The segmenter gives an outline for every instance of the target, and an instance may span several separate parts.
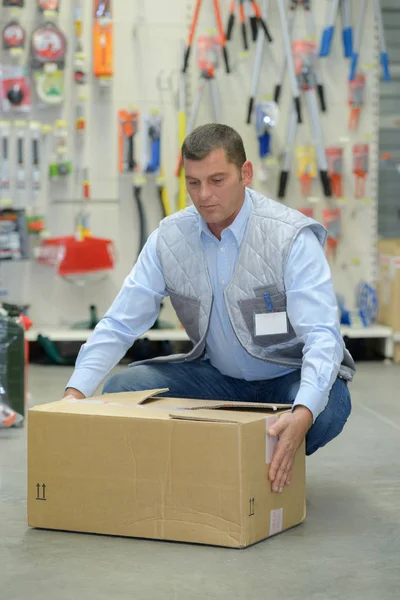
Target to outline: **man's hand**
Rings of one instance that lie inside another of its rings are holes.
[[[84,399],[85,397],[85,395],[83,394],[78,390],[74,388],[67,388],[65,391],[63,398],[72,397],[76,399]]]
[[[282,492],[285,485],[290,485],[290,480],[294,457],[306,434],[313,422],[313,417],[311,411],[304,406],[298,405],[292,413],[285,413],[279,417],[278,421],[267,431],[270,436],[279,436],[279,440],[269,470],[269,478],[272,483],[272,491],[277,492]]]

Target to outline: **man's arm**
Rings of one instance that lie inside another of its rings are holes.
[[[332,281],[330,269],[323,249],[311,230],[307,229],[300,233],[290,255],[285,273],[285,284],[287,296],[287,312],[297,336],[304,344],[300,388],[294,404],[307,407],[312,413],[314,422],[320,413],[325,409],[331,388],[337,377],[344,354],[344,345],[340,330],[337,303]]]
[[[273,491],[281,491],[290,481],[291,470],[294,456],[308,430],[327,404],[330,390],[337,376],[343,357],[344,345],[340,331],[336,298],[331,277],[330,269],[323,250],[312,230],[306,229],[301,232],[295,241],[286,266],[284,278],[287,297],[287,314],[298,338],[304,343],[300,388],[294,403],[293,414],[284,414],[270,430],[270,435],[279,435],[280,439],[271,465],[269,474]]]
[[[76,363],[74,372],[67,385],[65,395],[72,395],[78,398],[91,396],[98,386],[124,355],[137,338],[149,329],[154,323],[158,315],[162,298],[166,296],[165,283],[160,264],[156,252],[157,231],[150,236],[130,274],[126,278],[120,291],[109,310],[97,325],[89,339],[81,348]]]

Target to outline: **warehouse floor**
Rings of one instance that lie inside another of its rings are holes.
[[[343,434],[327,447],[308,459],[308,516],[304,524],[288,532],[244,550],[235,550],[153,541],[35,530],[28,529],[26,515],[26,429],[0,431],[0,597],[6,600],[72,600],[134,599],[147,600],[235,599],[346,600],[399,600],[400,577],[400,366],[366,363],[359,365],[357,376],[352,386],[353,414]],[[30,390],[35,404],[59,399],[70,372],[70,368],[33,366],[30,370]]]

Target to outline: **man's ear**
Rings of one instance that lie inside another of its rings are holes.
[[[242,166],[241,172],[241,176],[243,185],[247,187],[251,184],[253,177],[253,166],[251,162],[250,161],[246,161]]]

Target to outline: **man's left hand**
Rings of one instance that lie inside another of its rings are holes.
[[[286,413],[280,416],[277,422],[268,430],[268,434],[272,436],[279,436],[279,440],[269,470],[269,478],[272,484],[272,491],[277,492],[282,492],[285,485],[289,485],[290,481],[294,457],[306,434],[313,422],[313,417],[311,411],[306,407],[298,405],[292,413]]]

